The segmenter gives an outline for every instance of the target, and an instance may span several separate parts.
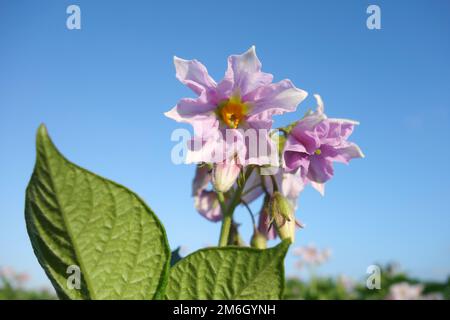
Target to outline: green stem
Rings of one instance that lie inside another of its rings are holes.
[[[222,192],[216,191],[218,202],[219,200],[219,204],[221,208],[222,213],[226,212],[226,209],[225,200],[224,196]]]
[[[228,214],[223,216],[221,230],[219,242],[219,247],[223,247],[227,245],[228,243],[232,221],[232,215]]]
[[[243,181],[238,186],[232,197],[228,207],[226,206],[224,196],[222,192],[217,192],[217,195],[219,203],[220,204],[223,217],[219,241],[219,246],[222,247],[227,245],[229,237],[232,220],[235,208],[238,206],[241,201],[241,197],[246,181],[250,175],[253,167],[248,168]]]
[[[221,230],[220,234],[219,245],[220,247],[225,246],[227,245],[232,221],[232,214],[229,214],[225,204],[225,200],[222,192],[217,192],[217,195],[223,216]]]

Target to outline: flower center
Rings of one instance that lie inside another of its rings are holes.
[[[225,101],[220,104],[217,111],[221,118],[227,126],[233,129],[237,128],[238,126],[245,118],[248,108],[247,104],[241,101],[240,97],[233,97]]]
[[[317,149],[317,151],[316,149],[314,153],[317,155],[319,155],[323,152],[319,149]]]

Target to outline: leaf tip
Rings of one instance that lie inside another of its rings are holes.
[[[39,143],[42,139],[47,138],[48,138],[48,131],[46,125],[43,123],[41,123],[38,128],[37,133],[37,142]]]
[[[37,130],[36,137],[36,144],[37,156],[38,160],[40,158],[50,156],[46,153],[49,153],[57,157],[63,157],[59,152],[49,135],[46,125],[42,123],[38,128]]]

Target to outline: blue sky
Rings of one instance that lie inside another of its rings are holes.
[[[312,93],[321,93],[329,116],[355,119],[362,122],[351,138],[362,147],[366,159],[353,161],[349,166],[337,165],[335,178],[328,183],[325,198],[309,188],[302,194],[297,215],[308,227],[297,232],[296,246],[312,243],[333,249],[333,257],[319,272],[332,275],[346,274],[358,279],[364,276],[367,266],[375,262],[396,261],[415,276],[443,280],[450,272],[450,169],[450,63],[450,5],[448,1],[223,1],[10,1],[0,0],[0,263],[31,273],[35,285],[47,284],[46,279],[33,254],[24,223],[24,192],[34,165],[34,135],[39,123],[45,122],[58,148],[73,162],[127,186],[143,197],[164,223],[172,246],[185,245],[189,251],[217,242],[220,225],[206,222],[193,208],[190,187],[194,166],[172,164],[169,154],[175,142],[170,141],[171,132],[181,126],[162,115],[180,99],[193,94],[176,80],[172,59],[173,55],[202,61],[218,81],[224,74],[228,54],[242,53],[254,44],[265,71],[275,75],[275,81],[287,78],[311,94],[295,113],[277,118],[277,125],[290,123],[315,104]],[[369,4],[379,4],[382,14],[382,30],[366,29],[366,9]],[[66,7],[74,3],[81,7],[82,30],[66,29]],[[246,239],[250,237],[249,216],[242,209],[236,215]],[[286,261],[287,274],[295,274],[294,259],[291,254]]]

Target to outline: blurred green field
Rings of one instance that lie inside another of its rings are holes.
[[[450,300],[450,277],[444,282],[427,282],[412,278],[405,273],[395,271],[394,268],[388,265],[382,269],[381,278],[381,289],[376,289],[370,290],[366,288],[364,279],[357,281],[351,279],[344,276],[335,278],[327,277],[312,277],[307,281],[303,281],[298,278],[287,278],[284,297],[286,299],[326,300],[381,299],[415,299]],[[27,285],[29,278],[26,273],[17,273],[10,269],[0,275],[0,300],[41,300],[58,299],[51,288],[36,289],[30,288]]]
[[[433,282],[423,281],[413,278],[402,272],[389,272],[389,266],[384,268],[381,274],[381,288],[369,290],[366,286],[365,279],[363,278],[357,281],[344,277],[333,278],[329,277],[313,277],[308,281],[302,281],[297,278],[293,278],[287,279],[284,298],[289,299],[321,300],[381,300],[385,299],[396,300],[450,300],[450,277],[444,282]]]

